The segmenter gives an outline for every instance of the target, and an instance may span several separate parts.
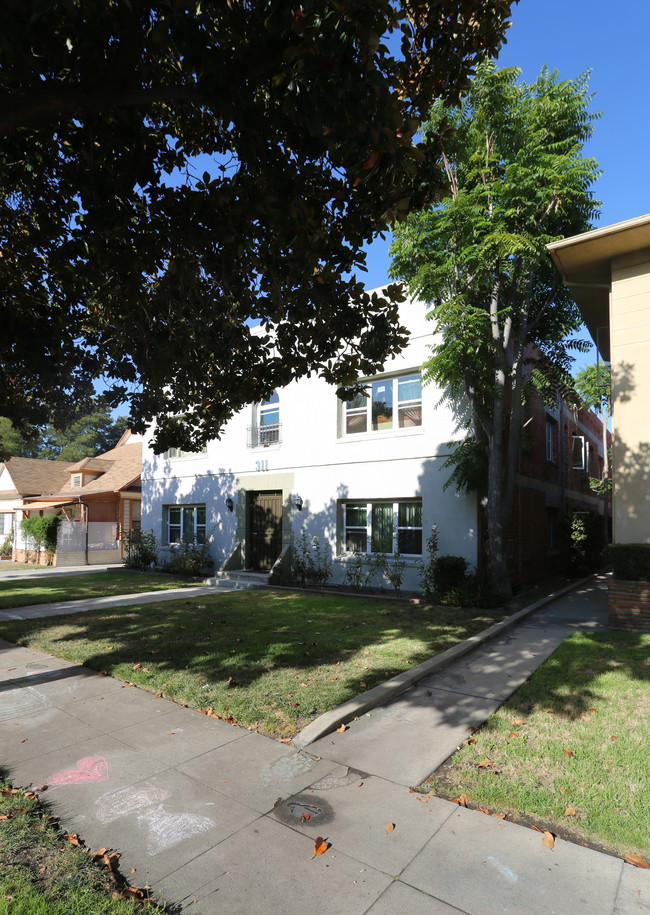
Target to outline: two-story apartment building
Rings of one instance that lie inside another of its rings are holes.
[[[401,308],[401,321],[412,331],[407,347],[378,375],[366,380],[366,395],[342,402],[333,388],[315,376],[292,383],[264,403],[248,407],[230,420],[220,440],[210,442],[200,454],[174,449],[156,457],[149,446],[144,448],[142,475],[142,528],[154,530],[165,553],[186,535],[210,539],[215,568],[269,569],[302,531],[328,545],[334,558],[333,582],[340,582],[355,552],[370,555],[377,549],[389,554],[398,550],[406,562],[403,589],[418,590],[418,566],[434,523],[439,526],[440,552],[461,555],[475,568],[483,557],[479,496],[443,488],[449,472],[441,468],[450,453],[450,442],[462,436],[453,407],[436,386],[421,384],[421,367],[428,357],[433,333],[422,302],[407,301]],[[575,455],[580,448],[595,469],[602,457],[599,423],[593,414],[549,411],[536,399],[526,413],[531,444],[522,453],[512,534],[512,567],[514,584],[540,577],[557,567],[559,517],[565,510],[595,508],[602,504],[584,487],[584,464],[578,479]]]

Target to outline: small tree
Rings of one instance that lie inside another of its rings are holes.
[[[589,188],[599,173],[595,160],[582,157],[582,145],[591,135],[594,116],[590,111],[587,73],[573,80],[559,81],[557,73],[544,70],[533,84],[520,83],[518,69],[497,69],[491,61],[478,66],[476,76],[460,107],[450,111],[436,101],[428,127],[434,136],[443,118],[449,117],[457,130],[443,141],[443,161],[448,181],[447,197],[434,208],[410,215],[406,225],[396,227],[391,276],[407,281],[412,292],[431,305],[436,334],[423,377],[440,385],[470,415],[468,430],[486,460],[486,516],[489,547],[488,567],[491,580],[505,595],[511,592],[507,549],[526,386],[532,383],[533,369],[553,385],[569,382],[570,349],[581,345],[567,341],[567,335],[581,326],[580,312],[546,252],[548,242],[585,231],[598,208]]]
[[[61,519],[57,516],[35,516],[26,518],[21,521],[21,530],[26,541],[30,541],[35,554],[35,562],[39,564],[41,551],[44,550],[51,555],[47,563],[51,564],[51,557],[56,551],[59,524]]]
[[[592,410],[600,420],[602,427],[603,468],[601,480],[590,478],[591,488],[602,493],[604,502],[604,523],[607,540],[609,536],[609,495],[611,487],[608,433],[608,426],[611,415],[611,374],[609,366],[602,363],[588,365],[576,374],[574,381],[575,388],[584,406]]]

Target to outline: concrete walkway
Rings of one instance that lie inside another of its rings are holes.
[[[637,869],[618,859],[557,839],[553,851],[542,845],[540,833],[432,797],[427,803],[406,787],[421,780],[453,752],[470,725],[479,725],[552,651],[571,630],[606,626],[605,581],[600,578],[554,601],[426,681],[352,722],[347,732],[328,734],[301,750],[205,716],[52,657],[0,641],[0,762],[15,785],[49,787],[43,796],[68,832],[77,832],[90,848],[111,847],[121,853],[120,869],[138,887],[148,883],[173,913],[365,913],[388,915],[394,913],[589,913],[625,915],[650,911],[650,871]],[[332,844],[324,855],[311,857],[317,834]]]

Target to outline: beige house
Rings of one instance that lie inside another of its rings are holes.
[[[619,543],[650,543],[650,214],[549,244],[548,249],[565,282],[572,292],[602,359],[611,362],[614,484],[613,501],[613,541]]]

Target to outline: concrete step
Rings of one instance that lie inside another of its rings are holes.
[[[257,572],[242,570],[233,570],[226,572],[219,571],[212,576],[204,580],[204,583],[213,586],[240,590],[262,588],[268,585],[269,572]]]

